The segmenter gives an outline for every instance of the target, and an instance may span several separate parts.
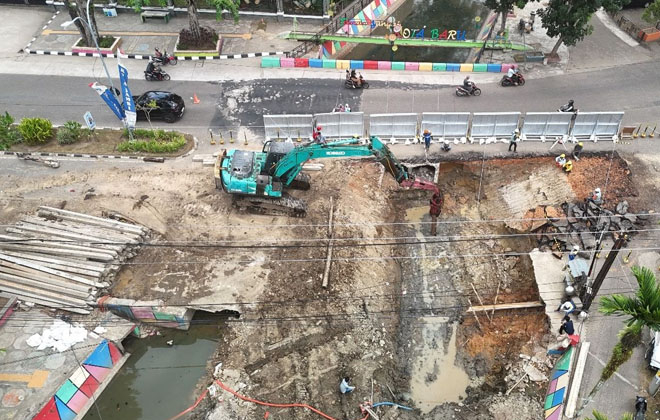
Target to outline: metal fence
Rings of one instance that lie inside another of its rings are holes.
[[[324,137],[335,138],[339,137],[348,138],[355,136],[362,136],[364,133],[364,114],[360,112],[337,112],[335,113],[331,113],[315,114],[316,124],[321,126]]]
[[[524,119],[521,131],[524,140],[539,140],[543,141],[547,138],[552,138],[568,136],[570,132],[571,125],[571,121],[573,114],[569,113],[554,112],[550,113],[540,113],[533,112],[526,113]]]
[[[313,128],[313,115],[309,114],[304,114],[300,115],[263,115],[266,140],[286,138],[312,138]]]
[[[405,114],[374,114],[370,116],[369,129],[369,135],[386,138],[411,140],[417,137],[417,114],[413,113],[407,113]]]
[[[613,140],[618,135],[624,112],[582,112],[577,114],[570,135],[578,139],[601,140]]]
[[[430,130],[434,137],[439,141],[446,140],[455,140],[467,137],[470,125],[470,113],[450,112],[452,113],[422,113],[421,129],[422,131],[426,129]]]
[[[518,126],[521,113],[517,112],[503,112],[501,113],[474,113],[472,117],[471,132],[471,138],[484,139],[494,137],[509,137]]]

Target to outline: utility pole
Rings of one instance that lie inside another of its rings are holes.
[[[622,234],[615,242],[599,272],[591,285],[587,287],[582,309],[583,312],[588,312],[589,309],[603,282],[621,248],[626,240],[625,234]]]

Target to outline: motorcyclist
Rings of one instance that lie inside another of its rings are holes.
[[[159,59],[163,58],[163,54],[160,52],[158,48],[155,48],[154,57]]]
[[[512,66],[507,72],[507,76],[516,86],[520,81],[519,77],[520,73],[518,68],[513,68]]]
[[[575,112],[574,102],[575,101],[571,99],[568,103],[560,107],[560,111],[563,112]]]
[[[466,76],[466,77],[463,82],[463,88],[470,94],[471,94],[473,90],[475,85],[474,82],[470,81],[470,76]]]
[[[355,69],[351,69],[350,74],[350,79],[356,87],[360,87],[362,83],[361,79],[357,77],[357,75]]]
[[[145,72],[153,76],[157,75],[161,73],[161,70],[159,66],[155,62],[151,61],[149,61]]]

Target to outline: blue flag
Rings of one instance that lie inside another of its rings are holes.
[[[125,116],[124,112],[115,96],[112,93],[106,86],[102,85],[97,82],[95,82],[88,85],[92,88],[97,92],[108,106],[119,119],[123,121]]]
[[[119,76],[120,82],[123,101],[123,105],[125,117],[125,122],[128,127],[135,127],[136,119],[135,104],[132,97],[130,90],[128,86],[128,72],[125,67],[118,63]]]

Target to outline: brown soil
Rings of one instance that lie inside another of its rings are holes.
[[[192,136],[187,134],[183,136],[186,138],[186,145],[178,151],[173,153],[161,153],[157,154],[143,153],[135,153],[117,152],[117,145],[127,139],[122,136],[123,130],[118,130],[102,129],[100,130],[95,130],[94,134],[89,137],[83,136],[80,141],[73,144],[61,145],[54,138],[45,144],[40,145],[30,146],[23,144],[19,144],[12,146],[10,150],[16,152],[35,152],[92,154],[98,155],[111,154],[115,155],[164,156],[172,156],[172,157],[184,155],[194,147],[194,141]]]

